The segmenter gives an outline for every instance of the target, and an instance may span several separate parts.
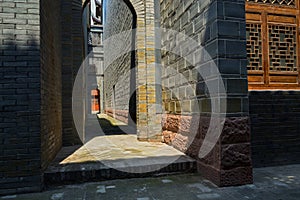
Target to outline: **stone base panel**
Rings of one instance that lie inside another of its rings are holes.
[[[163,133],[163,142],[164,142],[185,153],[198,161],[198,166],[199,172],[203,174],[204,177],[212,181],[219,186],[239,185],[252,183],[252,170],[251,151],[250,138],[249,117],[236,117],[226,118],[221,135],[214,147],[206,157],[200,159],[198,155],[201,147],[206,136],[210,123],[211,117],[189,116],[182,116],[169,114],[164,116],[162,121]]]

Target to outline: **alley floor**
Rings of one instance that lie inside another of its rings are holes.
[[[121,178],[147,177],[164,173],[179,173],[194,172],[196,168],[196,161],[183,153],[168,145],[160,142],[139,142],[133,129],[124,124],[106,115],[98,115],[98,117],[90,118],[87,122],[86,132],[89,139],[81,146],[63,147],[55,159],[45,171],[44,178],[46,185],[70,183],[86,182],[104,180],[109,180]]]
[[[274,167],[254,169],[254,184],[242,186],[234,187],[219,188],[208,181],[203,179],[200,174],[184,174],[160,177],[128,179],[97,182],[73,185],[67,185],[56,187],[52,187],[41,193],[24,194],[0,197],[0,199],[23,200],[111,200],[160,200],[178,200],[197,200],[201,199],[212,200],[216,199],[221,200],[247,200],[251,199],[260,200],[300,200],[300,165],[290,165],[288,166]]]
[[[88,131],[92,136],[83,146],[65,147],[61,151],[45,173],[45,178],[46,186],[44,191],[39,193],[21,194],[0,197],[0,199],[23,200],[137,200],[167,200],[171,199],[180,200],[247,200],[251,199],[260,200],[296,200],[300,199],[300,165],[293,165],[277,167],[261,168],[254,169],[254,183],[249,185],[234,187],[219,188],[207,180],[203,179],[201,173],[193,173],[195,168],[195,161],[187,156],[168,145],[160,143],[138,142],[135,134],[126,134],[120,131],[118,127],[123,126],[127,132],[129,130],[126,125],[114,120],[106,115],[102,115],[91,120],[99,121],[102,129],[98,131],[99,123],[94,121],[89,121]],[[158,173],[150,173],[154,170],[158,170]]]
[[[46,171],[46,173],[66,171],[70,171],[86,169],[107,168],[107,167],[117,169],[126,172],[134,173],[138,170],[143,173],[159,169],[167,166],[172,163],[181,162],[194,163],[194,160],[188,156],[172,147],[163,143],[153,142],[138,142],[136,135],[111,135],[109,136],[102,136],[96,137],[82,146],[64,147]]]

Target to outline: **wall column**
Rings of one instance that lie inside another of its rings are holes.
[[[157,97],[158,93],[156,91],[156,79],[155,48],[155,25],[154,0],[147,0],[143,1],[133,0],[131,2],[137,14],[136,48],[137,52],[137,67],[136,65],[137,73],[137,129],[138,139],[142,141],[161,141],[161,117],[160,110],[158,105],[161,105],[161,102],[157,102],[162,98]]]

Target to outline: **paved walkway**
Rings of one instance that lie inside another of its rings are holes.
[[[55,172],[80,170],[83,168],[89,169],[104,167],[108,167],[120,170],[126,172],[134,173],[137,171],[131,171],[134,170],[139,169],[141,173],[157,170],[160,168],[165,167],[174,162],[195,162],[190,157],[168,145],[163,143],[145,142],[138,142],[136,135],[112,135],[110,136],[100,136],[92,139],[81,147],[77,146],[71,147],[64,147],[46,171],[46,173]],[[148,167],[153,165],[154,169]],[[102,166],[98,164],[102,162]]]
[[[196,168],[195,160],[170,146],[160,142],[138,142],[136,134],[127,135],[128,131],[133,130],[125,124],[105,115],[99,115],[98,119],[95,117],[88,120],[87,132],[89,140],[82,146],[63,147],[55,159],[47,169],[44,176],[46,184],[58,184],[70,182],[91,181],[108,180],[122,178],[143,177],[157,175],[163,173],[194,172]],[[124,134],[122,131],[126,130]]]
[[[254,169],[254,184],[236,187],[218,188],[209,182],[201,178],[199,174],[174,175],[170,176],[154,178],[146,178],[118,180],[81,184],[77,185],[68,185],[59,187],[51,188],[41,193],[28,194],[0,197],[0,199],[25,200],[113,200],[156,200],[160,199],[163,200],[197,200],[201,199],[210,200],[247,200],[251,199],[256,200],[300,200],[300,165],[291,165],[287,166],[266,168]]]
[[[129,130],[127,125],[106,115],[98,115],[98,118],[90,119],[87,133],[93,136],[82,146],[63,147],[62,149],[48,168],[46,172],[70,171],[85,168],[101,167],[99,163],[112,168],[127,172],[133,172],[139,167],[145,169],[145,166],[155,165],[160,168],[168,165],[176,161],[185,162],[195,162],[190,157],[170,146],[166,144],[158,142],[141,142],[137,140],[137,136],[134,134],[128,135],[119,131],[126,129]],[[148,172],[147,171],[140,171],[142,172]],[[148,170],[153,170],[149,168]]]
[[[77,146],[72,148],[78,148],[76,151],[64,159],[60,157],[60,154],[58,155],[56,164],[60,165],[76,163],[94,162],[105,162],[108,164],[115,165],[119,164],[121,168],[122,167],[129,166],[137,164],[137,160],[145,160],[151,158],[149,161],[145,161],[145,164],[153,164],[157,159],[158,163],[161,157],[164,157],[164,160],[169,159],[169,164],[173,161],[180,157],[185,157],[188,159],[193,160],[187,156],[183,153],[170,146],[163,143],[147,142],[138,142],[136,135],[116,135],[114,136],[104,136],[96,137],[88,142],[88,143],[79,148]],[[73,147],[68,147],[62,149],[61,153],[65,155],[64,149],[68,150]]]

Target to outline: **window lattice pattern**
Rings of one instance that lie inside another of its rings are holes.
[[[247,23],[246,27],[247,35],[247,51],[248,63],[248,67],[247,65],[248,70],[263,70],[262,67],[262,42],[261,29],[261,25],[259,24],[255,24]]]
[[[270,70],[273,71],[282,71],[297,72],[297,66],[296,37],[296,27],[288,26],[273,25],[269,25],[269,46],[270,66]]]
[[[290,6],[295,7],[296,3],[296,0],[245,0],[248,2],[261,3],[268,4],[277,5]]]

